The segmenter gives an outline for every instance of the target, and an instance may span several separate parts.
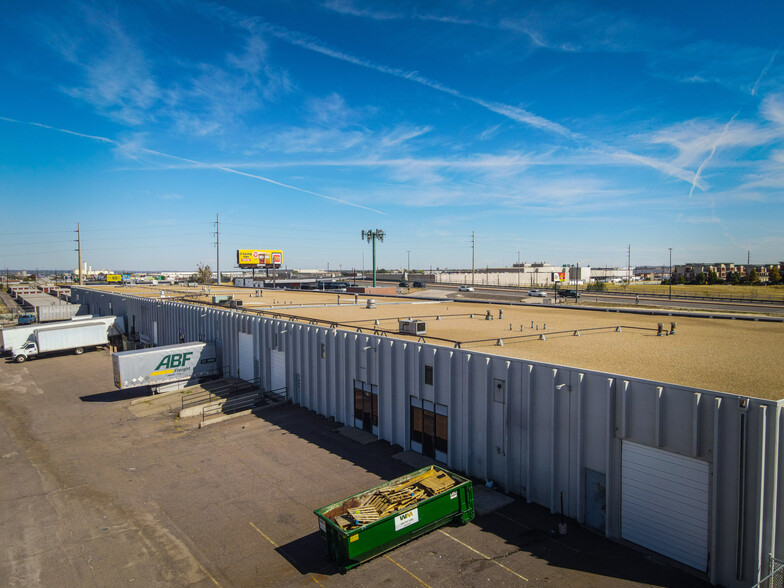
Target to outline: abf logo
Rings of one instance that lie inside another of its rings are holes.
[[[187,352],[183,353],[178,353],[170,354],[161,359],[158,365],[150,375],[152,376],[173,373],[176,368],[183,368],[186,364],[193,352]]]

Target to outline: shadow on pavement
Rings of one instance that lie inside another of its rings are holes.
[[[512,503],[487,514],[474,518],[471,524],[500,538],[515,551],[520,551],[540,560],[555,568],[570,569],[588,574],[592,581],[600,581],[602,577],[657,586],[698,588],[709,587],[708,583],[691,573],[683,570],[666,558],[610,540],[580,525],[574,519],[566,519],[568,535],[558,534],[558,524],[562,519],[544,507],[528,503],[521,497],[510,495],[514,499]],[[258,413],[258,417],[351,462],[384,479],[389,480],[410,472],[412,467],[391,458],[402,449],[382,440],[362,445],[337,432],[341,424],[294,405],[285,405]],[[277,548],[278,552],[284,557],[302,574],[317,573],[330,575],[338,572],[336,565],[327,559],[325,542],[316,531]],[[335,501],[345,496],[335,496]]]
[[[107,403],[111,402],[126,401],[145,396],[150,396],[149,387],[143,386],[142,387],[138,387],[120,390],[114,390],[107,392],[83,396],[78,397],[84,402],[103,402]]]

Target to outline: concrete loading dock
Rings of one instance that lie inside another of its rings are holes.
[[[364,332],[131,296],[75,288],[79,301],[89,304],[91,312],[106,312],[110,300],[116,313],[130,317],[140,333],[157,333],[159,345],[177,341],[181,333],[189,340],[215,340],[233,374],[247,369],[268,388],[284,381],[292,401],[341,422],[360,427],[404,448],[431,455],[452,469],[495,482],[501,488],[558,512],[560,493],[564,494],[566,515],[611,537],[629,540],[705,572],[709,580],[729,586],[748,586],[767,572],[771,554],[781,558],[782,517],[776,507],[782,499],[778,483],[781,401],[772,401],[605,372],[448,347]],[[685,471],[700,482],[695,496],[685,483],[672,483],[674,471]],[[659,460],[666,463],[650,480],[637,479],[634,472]],[[655,508],[662,527],[648,532],[644,514]],[[628,492],[632,487],[662,489],[671,500],[657,503],[656,493]],[[679,323],[678,336],[649,338],[670,345],[690,330]],[[249,348],[255,363],[246,368],[239,362]],[[778,342],[781,331],[760,332]],[[507,353],[510,347],[492,347],[498,353]],[[580,345],[589,337],[570,337]],[[684,506],[691,516],[681,516]]]

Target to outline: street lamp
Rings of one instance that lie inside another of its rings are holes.
[[[668,248],[669,252],[669,300],[673,299],[672,298],[672,278],[673,280],[672,271],[672,247]]]

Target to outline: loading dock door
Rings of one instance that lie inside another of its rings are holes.
[[[272,349],[274,350],[270,350],[270,361],[271,375],[270,390],[279,393],[286,393],[286,370],[285,351],[279,351]]]
[[[239,378],[246,381],[252,381],[255,379],[254,368],[253,335],[244,333],[238,333],[239,353]]]
[[[702,571],[706,571],[708,558],[709,463],[662,450],[630,442],[622,441],[621,500],[621,525],[623,538]]]

